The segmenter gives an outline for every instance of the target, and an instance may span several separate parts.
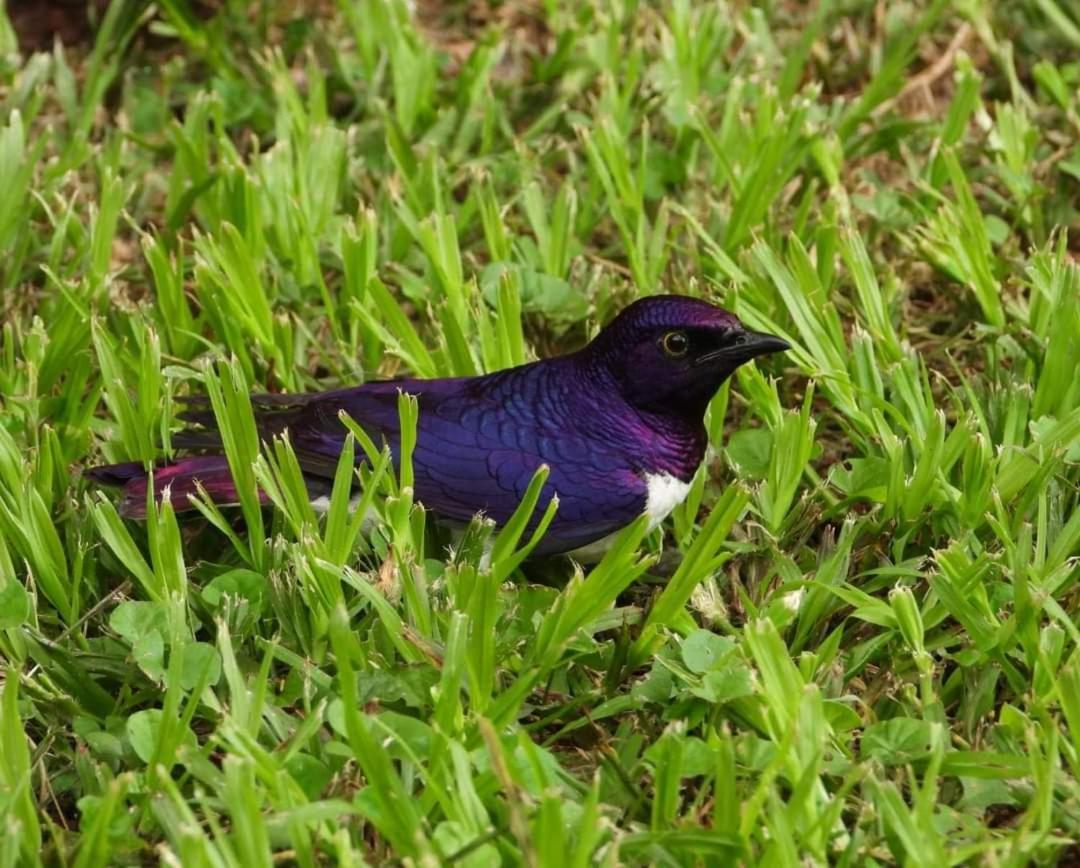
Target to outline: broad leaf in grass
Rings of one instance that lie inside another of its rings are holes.
[[[896,718],[872,724],[864,730],[860,746],[863,757],[876,759],[886,765],[897,765],[911,762],[929,757],[931,752],[931,734],[932,724],[927,721],[910,718]]]
[[[127,721],[125,728],[127,736],[132,748],[138,757],[145,763],[149,762],[153,757],[156,744],[161,734],[164,712],[156,707],[135,712]],[[184,741],[194,744],[195,739],[191,731],[187,730],[184,735]]]
[[[846,732],[861,726],[862,719],[855,708],[850,704],[839,699],[823,701],[822,706],[825,717],[834,732]]]
[[[888,459],[876,457],[850,459],[846,463],[846,467],[838,465],[832,471],[830,479],[847,497],[863,499],[881,503],[885,502],[890,478],[890,463]]]
[[[705,673],[715,668],[724,661],[736,645],[732,639],[718,635],[706,630],[696,630],[683,641],[681,648],[681,653],[683,661],[689,670],[696,674]]]
[[[365,703],[375,701],[385,704],[402,702],[413,708],[422,709],[430,707],[431,703],[430,689],[438,682],[438,673],[431,666],[420,665],[401,669],[395,674],[376,671],[366,673],[358,687],[360,701]]]
[[[631,692],[634,698],[647,702],[660,703],[666,703],[670,698],[675,685],[675,680],[671,671],[665,666],[659,663],[654,663],[648,674],[633,686]]]
[[[692,736],[677,736],[669,735],[653,743],[645,752],[643,758],[655,765],[664,760],[666,752],[664,748],[664,739],[678,738],[681,743],[681,760],[680,777],[696,777],[714,772],[716,767],[716,754],[715,750],[699,738]]]
[[[263,574],[251,570],[239,568],[222,573],[210,581],[201,591],[202,598],[211,609],[216,611],[222,604],[223,597],[227,595],[233,596],[247,601],[256,615],[262,615],[268,593],[267,580]]]
[[[744,428],[734,433],[725,448],[724,453],[727,457],[739,470],[743,476],[757,480],[764,479],[768,471],[773,444],[773,433],[765,428]]]
[[[1008,806],[1012,807],[1020,804],[1009,785],[1000,779],[962,778],[963,794],[958,804],[962,809],[977,811],[981,813],[993,805]]]
[[[207,681],[210,686],[215,685],[220,678],[222,669],[220,654],[214,646],[204,642],[195,642],[184,645],[181,675],[181,687],[186,690],[192,690],[200,683],[204,670],[208,671]]]
[[[505,271],[512,270],[517,272],[520,280],[522,309],[530,313],[538,313],[558,322],[573,323],[585,318],[588,312],[588,304],[582,293],[564,280],[527,267],[503,262],[489,263],[481,274],[480,285],[486,301],[493,306],[497,303],[500,282]]]
[[[138,637],[132,645],[132,657],[142,671],[155,682],[160,683],[165,673],[165,665],[164,656],[165,644],[163,634],[158,629],[151,629]]]
[[[309,754],[297,753],[288,759],[284,765],[287,772],[300,787],[308,799],[314,801],[322,795],[333,774],[325,763]]]
[[[151,632],[167,630],[168,614],[165,606],[158,603],[143,601],[124,601],[114,610],[109,620],[110,628],[133,646],[142,637]]]
[[[92,754],[96,757],[112,765],[121,762],[123,757],[123,743],[119,738],[111,733],[103,731],[87,732],[83,737]]]
[[[754,687],[750,668],[737,661],[731,665],[719,671],[712,671],[705,673],[700,686],[692,686],[690,692],[702,699],[717,705],[726,703],[754,694]]]
[[[30,599],[25,589],[18,581],[10,580],[0,591],[0,629],[10,629],[22,625],[28,618],[30,614]]]
[[[373,732],[384,741],[393,739],[385,746],[389,756],[405,761],[414,756],[428,756],[432,753],[433,735],[432,728],[426,723],[416,718],[387,710],[380,713],[374,718]]]

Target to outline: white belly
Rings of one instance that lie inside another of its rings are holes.
[[[655,530],[666,517],[681,503],[685,500],[691,485],[668,473],[644,474],[647,491],[645,513],[648,517],[648,532]],[[600,560],[610,547],[618,531],[570,552],[569,555],[584,563],[592,563]],[[312,500],[312,506],[316,512],[322,514],[329,510],[330,498],[324,495]],[[362,528],[366,532],[377,518],[377,513],[370,507]],[[355,509],[360,499],[359,495],[354,495],[349,502],[350,511]]]
[[[649,518],[649,531],[653,530],[680,504],[685,500],[690,488],[690,483],[685,482],[670,474],[664,473],[646,474],[644,478],[646,483],[648,492],[645,511]]]
[[[319,515],[325,515],[330,510],[330,496],[322,495],[310,501],[313,510]],[[368,533],[380,517],[373,507],[368,507],[361,526],[362,533]],[[348,506],[348,511],[350,515],[357,509],[361,498],[361,494],[354,494],[350,499]]]
[[[656,529],[675,507],[684,501],[691,485],[670,474],[657,473],[644,475],[647,488],[647,498],[644,512],[648,517],[648,532]],[[570,552],[570,556],[583,563],[593,563],[599,561],[611,546],[619,531],[617,531]]]

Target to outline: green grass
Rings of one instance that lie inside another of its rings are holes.
[[[88,44],[32,55],[0,17],[0,865],[528,864],[1073,864],[1080,839],[1080,71],[1080,16],[1069,2],[732,3],[419,3],[420,21],[401,3],[113,2]],[[307,507],[287,442],[259,450],[247,394],[325,388],[380,376],[472,374],[578,346],[630,299],[658,290],[704,294],[796,345],[789,354],[741,371],[710,408],[711,453],[685,505],[649,539],[634,525],[600,564],[550,577],[522,565],[540,476],[513,523],[496,532],[478,521],[449,555],[413,500],[408,460],[398,474],[359,429],[341,463],[328,517]],[[241,486],[243,508],[179,516],[164,502],[142,523],[127,522],[79,473],[97,461],[147,460],[168,452],[178,396],[210,394]],[[378,523],[366,534],[344,508],[358,450],[373,458],[359,473]]]

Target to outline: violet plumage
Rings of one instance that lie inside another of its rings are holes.
[[[537,553],[550,554],[579,550],[615,532],[646,511],[655,525],[682,499],[706,449],[703,415],[709,400],[738,366],[756,357],[789,348],[783,339],[747,330],[733,314],[706,302],[683,296],[653,296],[626,307],[589,345],[574,353],[476,377],[375,382],[348,389],[297,396],[253,396],[257,424],[264,439],[287,432],[314,499],[327,494],[347,431],[338,415],[344,410],[377,442],[386,442],[396,456],[399,437],[397,397],[400,390],[418,396],[419,415],[413,460],[416,498],[441,520],[463,524],[482,511],[500,525],[510,517],[539,465],[551,468],[540,506],[558,493],[559,509]],[[182,458],[156,467],[153,482],[157,497],[168,486],[175,509],[186,509],[199,484],[216,503],[234,503],[236,494],[209,409],[192,409],[182,417],[199,427],[176,435],[176,446],[212,453]],[[122,512],[135,518],[144,514],[149,477],[139,464],[98,466],[88,473],[98,482],[123,486]]]

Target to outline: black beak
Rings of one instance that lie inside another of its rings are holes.
[[[747,331],[736,340],[735,352],[742,361],[748,361],[759,356],[785,351],[791,348],[790,343],[782,338],[766,333]]]
[[[788,350],[792,347],[787,341],[774,335],[746,330],[741,330],[733,334],[730,333],[722,346],[695,359],[693,364],[698,365],[720,363],[734,367],[741,365],[759,356]]]

